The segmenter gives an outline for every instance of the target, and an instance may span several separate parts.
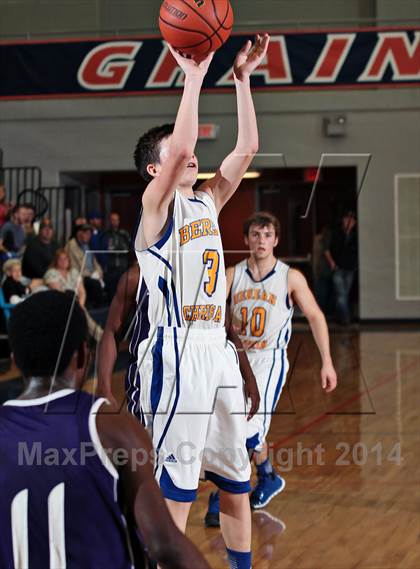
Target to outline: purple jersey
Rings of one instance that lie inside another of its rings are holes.
[[[104,399],[95,400],[87,393],[68,389],[55,392],[48,396],[31,400],[15,400],[6,402],[0,409],[0,486],[1,490],[0,511],[0,568],[5,569],[16,567],[32,569],[64,568],[79,569],[129,569],[132,565],[125,521],[117,501],[118,473],[102,448],[96,428],[96,414]]]

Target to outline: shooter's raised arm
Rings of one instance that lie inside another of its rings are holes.
[[[228,155],[222,163],[214,178],[204,183],[200,189],[212,192],[218,212],[231,197],[239,185],[251,162],[258,150],[259,144],[258,128],[255,110],[252,98],[250,83],[250,75],[261,63],[266,55],[270,38],[269,34],[257,35],[254,45],[249,40],[238,54],[233,67],[237,99],[238,123],[238,134],[236,146],[232,153]]]
[[[198,111],[199,97],[203,81],[213,56],[213,53],[199,63],[191,59],[184,57],[169,46],[170,51],[185,74],[185,80],[184,89],[173,132],[169,145],[161,144],[160,151],[160,158],[157,163],[146,165],[147,174],[152,179],[145,191],[142,198],[144,217],[143,235],[149,247],[159,238],[165,226],[168,215],[168,207],[172,200],[176,189],[194,152],[198,136]]]

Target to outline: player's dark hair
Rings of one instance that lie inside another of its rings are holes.
[[[147,171],[147,166],[150,164],[158,164],[160,160],[160,144],[162,140],[172,134],[175,126],[174,123],[171,123],[152,128],[140,137],[137,143],[134,154],[134,160],[136,168],[140,175],[148,182],[149,182],[153,179]]]
[[[62,373],[68,366],[74,353],[79,349],[86,338],[86,319],[83,311],[77,302],[73,303],[73,294],[56,291],[47,291],[36,293],[15,307],[10,318],[9,331],[9,340],[16,364],[21,371],[24,377],[52,377],[57,368],[57,374]]]
[[[243,229],[243,235],[248,236],[250,228],[253,224],[259,227],[266,227],[270,225],[273,225],[275,232],[276,237],[280,237],[280,229],[281,231],[280,223],[277,217],[268,212],[262,211],[261,212],[257,212],[252,215],[244,222]]]

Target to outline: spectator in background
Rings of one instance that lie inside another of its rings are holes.
[[[81,278],[79,281],[79,272],[71,266],[70,257],[65,249],[58,249],[55,253],[50,267],[46,272],[44,276],[44,283],[48,288],[62,292],[66,292],[70,291],[76,294],[78,299],[79,304],[84,310],[87,321],[89,334],[95,341],[99,342],[102,336],[103,332],[102,328],[96,323],[88,313],[85,307],[86,301],[86,291]]]
[[[13,207],[12,204],[6,202],[6,191],[5,187],[3,183],[0,183],[0,227],[4,225],[4,224],[7,220],[10,212]]]
[[[313,265],[314,287],[314,294],[320,307],[326,316],[330,315],[334,308],[332,301],[333,292],[332,283],[332,273],[324,252],[329,250],[331,238],[331,230],[328,225],[324,225],[319,233],[315,235],[313,246]]]
[[[12,209],[10,220],[3,225],[0,231],[1,248],[6,258],[23,256],[25,240],[24,221],[25,223],[25,212],[23,206],[17,206]]]
[[[35,211],[35,207],[29,203],[25,203],[20,206],[22,211],[23,222],[23,226],[25,234],[25,243],[28,244],[36,235],[34,228]]]
[[[43,290],[43,283],[42,279],[35,279],[29,280],[24,278],[22,274],[22,267],[20,259],[8,259],[3,266],[3,271],[6,277],[2,285],[5,301],[12,304],[17,304],[22,301],[38,289]]]
[[[83,224],[75,227],[75,237],[70,240],[66,246],[66,250],[69,256],[72,267],[82,274],[83,280],[87,295],[87,306],[93,308],[101,306],[105,303],[103,272],[101,267],[91,249],[89,245],[92,235],[92,227],[88,224]]]
[[[95,252],[96,257],[103,270],[105,270],[107,261],[107,257],[106,253],[100,253],[107,250],[106,243],[104,237],[104,233],[102,230],[102,217],[99,211],[95,210],[91,210],[88,215],[88,222],[92,227],[92,235],[91,240],[89,244],[91,250]]]
[[[356,216],[354,210],[348,209],[342,217],[341,223],[333,233],[329,249],[325,250],[325,256],[332,272],[332,278],[339,322],[347,326],[351,321],[351,314],[349,298],[351,289],[354,279],[355,273],[358,267],[358,251],[357,228]]]
[[[54,239],[54,231],[50,219],[46,218],[41,221],[39,234],[32,239],[27,246],[23,257],[22,266],[24,275],[30,278],[43,278],[45,273],[52,262],[57,248],[57,244]]]
[[[118,213],[112,212],[109,218],[109,229],[104,234],[104,239],[107,245],[108,252],[106,265],[105,280],[109,301],[111,301],[115,293],[119,280],[122,275],[129,267],[129,261],[128,254],[131,244],[131,239],[129,233],[125,230],[120,228],[120,217]],[[128,251],[125,253],[116,251]]]

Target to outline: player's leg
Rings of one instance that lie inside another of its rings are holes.
[[[248,494],[232,494],[220,489],[220,523],[222,533],[228,553],[234,551],[241,553],[246,553],[251,551],[251,513]]]
[[[246,439],[246,413],[241,374],[239,370],[236,351],[231,344],[219,346],[214,355],[213,377],[217,380],[217,395],[214,405],[214,411],[210,418],[203,463],[206,478],[216,484],[220,491],[221,527],[231,566],[249,569],[251,565],[251,514],[248,493],[250,489],[250,463],[245,443]]]
[[[159,328],[153,340],[147,345],[143,342],[139,347],[139,360],[138,369],[141,385],[141,408],[147,420],[147,425],[152,437],[154,452],[154,468],[155,476],[175,522],[181,531],[185,531],[191,504],[196,498],[201,467],[201,453],[204,447],[212,404],[212,395],[205,381],[197,382],[197,378],[192,372],[192,367],[197,369],[197,363],[191,363],[193,357],[197,357],[196,347],[186,343],[181,330]]]
[[[192,502],[179,502],[169,499],[165,499],[166,503],[174,521],[176,525],[181,532],[185,533],[186,529],[187,522]]]
[[[247,447],[256,466],[257,482],[250,496],[251,507],[255,509],[264,508],[279,493],[285,488],[285,481],[275,470],[270,461],[266,439],[271,424],[272,416],[275,411],[278,402],[287,376],[288,364],[286,352],[281,350],[272,351],[270,356],[266,354],[251,355],[250,362],[255,375],[260,392],[261,400],[259,413],[248,422],[248,432]]]

